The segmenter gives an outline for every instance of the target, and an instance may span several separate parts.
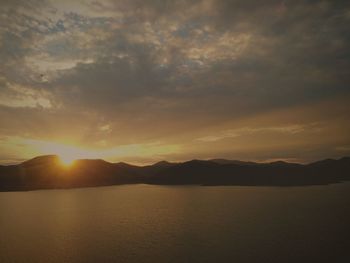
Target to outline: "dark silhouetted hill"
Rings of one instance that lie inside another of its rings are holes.
[[[94,160],[88,159],[75,161],[71,167],[67,168],[61,164],[58,155],[48,155],[34,158],[17,165],[0,166],[0,191],[16,191],[40,189],[86,187],[112,185],[145,183],[145,184],[178,185],[194,184],[199,185],[225,185],[260,186],[291,186],[318,185],[342,182],[350,179],[350,157],[345,157],[337,160],[328,159],[304,165],[280,161],[269,163],[259,163],[238,161],[234,160],[214,159],[206,161],[202,160],[193,160],[181,163],[173,163],[162,161],[152,165],[144,166],[137,166],[124,163],[110,163],[103,160]]]

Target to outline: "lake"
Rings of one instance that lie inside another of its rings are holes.
[[[132,185],[62,190],[46,190],[26,192],[0,192],[0,262],[159,262],[304,262],[350,262],[349,248],[350,220],[350,183],[322,186],[296,187],[249,187],[227,186],[220,187]]]

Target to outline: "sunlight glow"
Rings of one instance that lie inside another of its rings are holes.
[[[60,162],[63,166],[69,168],[67,167],[71,167],[74,163],[76,159],[71,156],[63,155],[61,155],[59,156]]]
[[[60,163],[67,167],[73,165],[75,160],[82,159],[103,159],[109,161],[119,161],[128,158],[162,158],[161,156],[171,153],[176,153],[180,151],[180,147],[177,145],[164,145],[158,142],[143,144],[135,144],[121,145],[117,147],[101,149],[97,149],[75,146],[69,144],[38,140],[17,138],[17,143],[21,143],[28,147],[28,153],[32,156],[51,154],[58,155],[60,158]]]

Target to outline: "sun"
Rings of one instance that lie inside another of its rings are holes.
[[[74,163],[76,159],[71,156],[67,155],[59,155],[60,162],[63,166],[67,168],[71,167]]]

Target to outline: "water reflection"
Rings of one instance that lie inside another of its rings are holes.
[[[26,192],[0,193],[0,262],[226,262],[230,261],[241,262],[297,262],[332,261],[345,255],[345,248],[349,245],[347,227],[350,217],[348,212],[350,205],[350,183],[325,186],[285,188],[259,187],[238,187],[162,186],[136,185],[64,190],[50,190]]]

